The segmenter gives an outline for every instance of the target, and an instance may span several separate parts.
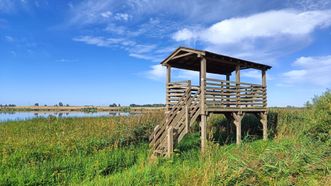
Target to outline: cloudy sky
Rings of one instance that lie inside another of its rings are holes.
[[[41,104],[55,104],[60,101],[73,105],[107,105],[114,102],[126,105],[133,103],[164,103],[164,70],[158,63],[179,46],[184,46],[211,51],[268,64],[274,67],[268,73],[268,86],[269,106],[284,106],[289,105],[302,106],[307,100],[331,87],[331,0],[325,0],[215,0],[184,0],[180,1],[170,0],[84,0],[78,1],[59,0],[55,1],[45,0],[0,0],[0,104],[32,105],[37,102]],[[260,82],[260,72],[245,69],[242,73],[244,82]],[[197,73],[174,71],[174,80],[196,79]]]

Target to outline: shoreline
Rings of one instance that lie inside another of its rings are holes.
[[[105,111],[126,112],[140,112],[159,111],[163,111],[165,107],[128,107],[130,106],[124,107],[117,107],[97,106],[17,106],[13,107],[2,107],[0,108],[0,112],[12,112],[27,111],[25,112],[32,111],[53,111],[57,112],[62,111],[71,112],[75,111],[84,112],[98,112]]]

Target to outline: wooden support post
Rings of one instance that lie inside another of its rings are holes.
[[[227,81],[225,90],[230,90],[230,82],[229,84],[231,74],[226,74],[226,81]],[[229,95],[225,96],[227,97],[226,102],[230,102],[230,98],[229,100],[230,96]],[[229,107],[231,105],[227,104],[226,107]],[[227,92],[225,93],[229,93],[231,92]]]
[[[169,128],[168,126],[167,133],[167,157],[171,157],[171,156],[173,152],[173,145],[174,147],[173,140],[173,131],[174,133],[172,126],[170,126]]]
[[[166,84],[166,113],[170,110],[169,105],[170,104],[168,94],[169,96],[169,92],[168,85],[171,81],[171,66],[169,65],[165,66],[167,67]]]
[[[234,120],[234,124],[236,127],[236,143],[238,146],[241,142],[241,122],[244,116],[244,113],[233,113],[232,116]]]
[[[265,112],[261,112],[259,115],[260,121],[263,127],[263,140],[267,141],[266,140],[268,139],[267,128],[267,113]]]
[[[236,66],[236,107],[238,108],[240,105],[240,66],[238,63]]]
[[[205,152],[207,140],[207,130],[206,115],[206,111],[205,96],[206,78],[206,60],[203,56],[201,60],[200,77],[200,83],[201,97],[200,95],[201,119],[200,123],[201,131],[201,149],[202,153]]]
[[[267,103],[266,92],[267,85],[266,80],[266,71],[264,68],[262,71],[262,86],[263,94],[262,94],[264,98],[263,99],[263,107],[267,107]]]

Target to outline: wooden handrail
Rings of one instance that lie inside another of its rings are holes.
[[[212,81],[216,82],[214,81],[219,82],[228,83],[237,84],[237,82],[235,81],[229,81],[216,79],[210,78],[206,78],[206,82],[208,83],[208,81]],[[253,84],[251,83],[241,82],[238,84],[249,85],[258,86],[262,87],[262,85],[260,84]]]
[[[217,107],[240,108],[244,107],[246,108],[255,107],[257,106],[262,108],[266,108],[267,99],[266,92],[266,88],[261,85],[241,82],[238,83],[234,81],[218,80],[219,79],[206,78],[206,100],[207,106],[213,107]]]

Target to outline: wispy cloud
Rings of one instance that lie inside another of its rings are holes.
[[[15,10],[15,1],[11,0],[1,0],[0,3],[0,13],[9,13]]]
[[[6,41],[11,43],[15,41],[15,40],[12,36],[6,35],[4,38]]]
[[[76,62],[79,60],[75,59],[70,59],[63,58],[55,60],[57,62],[67,63]]]
[[[4,0],[0,0],[0,13],[11,14],[16,13],[20,11],[24,11],[29,12],[35,8],[40,8],[41,6],[48,5],[48,2],[43,0]]]
[[[110,38],[99,36],[94,36],[84,35],[86,36],[81,36],[73,38],[73,41],[82,42],[90,45],[94,45],[100,47],[113,47],[120,48],[127,51],[129,54],[129,56],[154,62],[160,62],[166,55],[170,53],[170,51],[174,49],[175,48],[170,48],[168,47],[164,48],[160,47],[155,44],[141,44],[135,41],[125,38]]]
[[[70,3],[68,5],[70,8],[70,16],[69,23],[71,24],[80,25],[95,24],[99,23],[106,22],[113,13],[109,8],[110,6],[113,2],[112,0],[85,0],[78,4],[74,4]]]
[[[100,36],[92,36],[84,35],[86,36],[81,36],[73,38],[74,41],[82,42],[91,45],[93,45],[101,47],[108,47],[120,45],[128,46],[129,45],[135,45],[135,42],[127,40],[123,38],[108,38]]]
[[[331,80],[330,76],[331,72],[331,54],[326,56],[303,57],[298,58],[297,60],[293,62],[293,65],[294,69],[286,72],[282,74],[283,81],[285,85],[299,85],[297,84],[313,85],[325,87],[327,88],[331,86]]]
[[[261,71],[257,70],[244,70],[243,72],[242,70],[241,76],[244,77],[256,79],[261,79],[262,76]],[[268,79],[270,78],[269,76]]]
[[[316,10],[330,8],[331,2],[331,1],[327,0],[294,0],[296,1],[292,1],[292,4],[299,6],[297,7],[304,10]]]

